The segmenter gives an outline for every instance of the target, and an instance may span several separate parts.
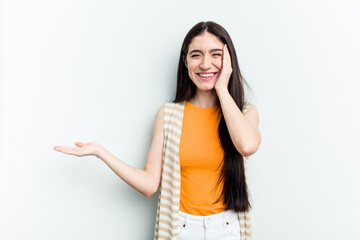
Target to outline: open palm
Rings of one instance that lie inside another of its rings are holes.
[[[99,144],[95,142],[84,143],[82,142],[75,142],[76,147],[56,146],[55,145],[54,150],[67,154],[78,156],[78,157],[92,155],[96,155],[97,153]]]

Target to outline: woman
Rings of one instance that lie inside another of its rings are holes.
[[[125,182],[148,197],[156,193],[160,185],[160,190],[154,239],[251,239],[251,230],[248,213],[251,207],[246,184],[245,169],[245,160],[257,150],[262,139],[258,127],[259,120],[257,108],[253,104],[245,103],[243,83],[245,82],[240,72],[234,47],[230,37],[224,28],[213,22],[200,22],[189,31],[184,40],[181,50],[178,69],[177,87],[175,100],[164,105],[158,110],[154,124],[152,141],[144,170],[137,169],[119,160],[96,142],[85,143],[75,142],[76,147],[55,146],[54,149],[61,152],[78,156],[94,155],[101,159]]]

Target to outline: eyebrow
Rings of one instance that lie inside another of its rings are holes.
[[[191,54],[195,52],[203,53],[199,50],[197,49],[195,49],[193,50],[188,54]],[[216,51],[221,51],[222,53],[222,49],[212,49],[211,48],[210,53]]]

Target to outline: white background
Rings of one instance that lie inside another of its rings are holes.
[[[162,105],[174,99],[177,65],[182,41],[189,29],[200,21],[212,20],[224,26],[230,34],[235,45],[242,73],[254,92],[247,97],[258,107],[262,140],[260,148],[249,160],[248,174],[253,206],[252,220],[254,240],[360,239],[359,217],[360,213],[360,154],[357,148],[360,141],[359,83],[360,49],[360,4],[357,0],[245,1],[88,1],[4,0],[0,2],[1,11],[0,54],[1,58],[0,111],[0,239],[9,240],[27,239],[46,240],[80,239],[135,240],[152,239],[155,218],[157,195],[148,199],[124,183],[100,160],[94,157],[78,157],[62,154],[53,150],[54,145],[73,146],[75,141],[96,141],[122,160],[138,168],[144,168],[152,134],[152,127],[156,112]]]

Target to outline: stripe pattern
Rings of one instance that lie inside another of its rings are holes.
[[[180,195],[180,175],[179,148],[183,115],[185,106],[185,102],[177,103],[170,102],[165,104],[164,113],[164,137],[162,167],[162,174],[160,188],[160,192],[158,200],[156,219],[154,236],[154,240],[176,240],[178,235],[178,224]],[[238,213],[240,224],[241,240],[251,240],[251,234],[250,211]],[[246,112],[250,105],[246,103],[242,112]],[[245,175],[246,173],[246,166],[245,168]]]

